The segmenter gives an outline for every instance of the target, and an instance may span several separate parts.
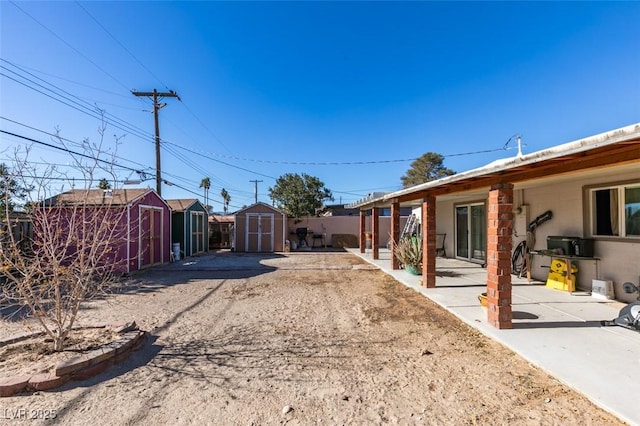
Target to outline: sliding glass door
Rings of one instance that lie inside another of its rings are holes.
[[[484,263],[486,260],[486,231],[487,227],[486,220],[486,209],[484,203],[469,204],[456,206],[456,257],[464,259],[476,261]]]

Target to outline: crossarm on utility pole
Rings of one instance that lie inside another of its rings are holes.
[[[168,92],[158,92],[155,88],[152,92],[146,92],[132,91],[132,95],[139,97],[151,97],[153,102],[153,107],[155,131],[155,144],[156,166],[156,191],[161,197],[161,188],[162,182],[161,171],[160,148],[159,119],[158,111],[167,104],[159,104],[157,99],[164,97],[173,97],[181,100],[177,93],[171,90]]]

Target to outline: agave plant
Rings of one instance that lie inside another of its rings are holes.
[[[405,269],[409,267],[416,268],[419,272],[422,268],[423,254],[422,240],[416,237],[405,237],[396,243],[394,241],[394,253],[397,259],[404,265]]]

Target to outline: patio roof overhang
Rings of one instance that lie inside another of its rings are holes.
[[[398,205],[421,205],[422,249],[422,286],[429,288],[436,287],[436,198],[444,199],[483,194],[487,197],[487,233],[485,262],[487,273],[488,322],[499,329],[512,328],[512,302],[511,265],[513,219],[512,214],[513,190],[551,180],[555,183],[559,181],[578,178],[583,174],[611,173],[625,170],[640,171],[640,122],[638,124],[533,153],[495,161],[486,166],[387,194],[373,195],[352,205],[360,210],[360,252],[365,253],[365,210],[372,209],[372,241],[378,241],[377,213],[375,207],[385,207],[391,205],[391,238],[395,241],[400,241],[400,221]],[[395,252],[395,246],[391,245],[391,267],[395,270],[401,266]],[[378,259],[378,250],[373,246],[373,259]]]
[[[503,183],[515,184],[543,178],[556,177],[586,170],[594,170],[628,165],[634,167],[640,160],[640,123],[526,155],[518,156],[495,161],[485,166],[390,193],[373,196],[352,203],[349,207],[365,210],[375,207],[386,207],[394,203],[408,205],[427,196],[440,196],[489,188],[493,185]]]

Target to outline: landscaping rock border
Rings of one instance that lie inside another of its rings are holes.
[[[91,328],[109,328],[121,335],[119,339],[87,353],[58,363],[55,367],[53,373],[38,374],[31,376],[20,376],[0,377],[0,397],[11,396],[24,391],[41,391],[56,388],[72,380],[84,380],[105,371],[109,366],[123,361],[128,358],[132,351],[138,350],[144,343],[147,337],[146,332],[139,329],[135,322],[98,326]],[[33,337],[37,337],[45,333],[40,332],[24,334],[0,341],[0,346],[11,344]]]

